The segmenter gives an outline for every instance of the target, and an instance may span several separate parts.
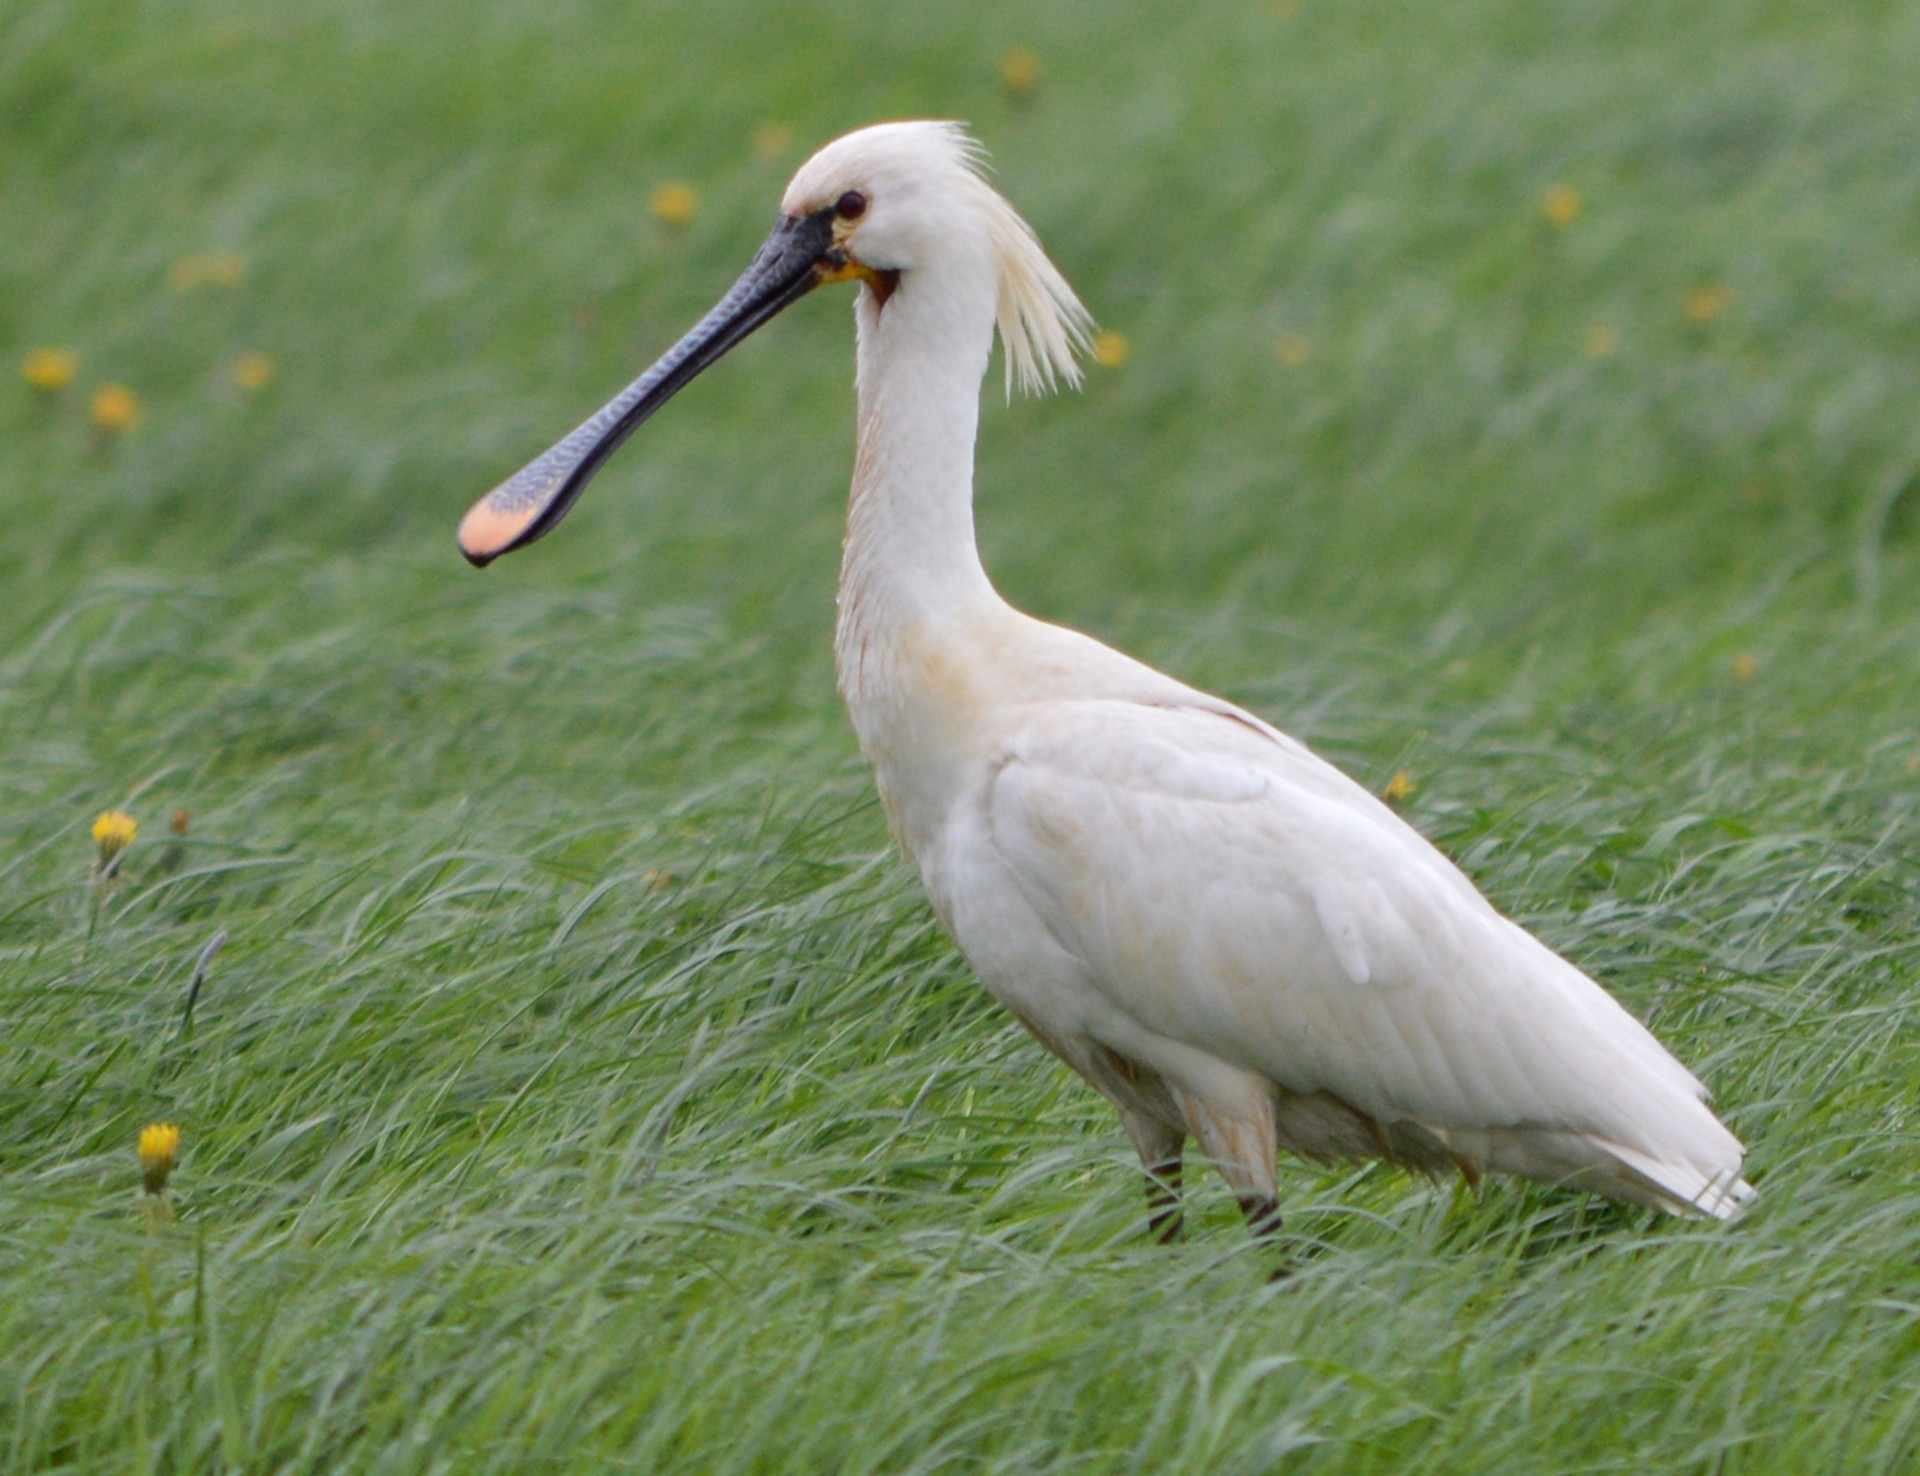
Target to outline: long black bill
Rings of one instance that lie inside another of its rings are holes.
[[[821,283],[823,260],[832,265],[832,209],[801,218],[783,217],[750,265],[721,301],[635,382],[556,445],[488,493],[467,512],[457,533],[460,550],[474,566],[484,566],[498,556],[540,539],[561,520],[598,469],[623,441],[681,388],[766,321]]]

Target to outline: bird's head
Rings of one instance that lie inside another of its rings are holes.
[[[844,281],[859,281],[880,313],[898,290],[912,291],[916,271],[976,282],[993,309],[1007,357],[1008,383],[1035,390],[1080,380],[1075,355],[1085,342],[1089,318],[1030,230],[982,175],[982,153],[956,123],[917,121],[874,125],[831,142],[803,164],[784,194],[779,220],[746,271],[715,307],[626,390],[560,442],[474,504],[460,525],[458,541],[463,554],[477,566],[534,541],[558,524],[587,482],[624,439],[676,392],[767,320],[817,287]]]
[[[868,127],[829,143],[804,163],[793,178],[781,202],[782,220],[824,222],[830,242],[819,272],[822,281],[856,279],[865,283],[883,305],[904,272],[976,254],[980,243],[982,195],[990,194],[979,176],[980,151],[957,125],[937,122],[899,122]]]

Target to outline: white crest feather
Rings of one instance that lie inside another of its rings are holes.
[[[987,153],[957,122],[941,125],[967,166],[969,179],[977,186],[999,264],[997,324],[1005,359],[1007,389],[1035,394],[1052,391],[1060,381],[1077,388],[1082,378],[1077,356],[1087,348],[1094,321],[1063,276],[1047,256],[1033,230],[986,178]]]

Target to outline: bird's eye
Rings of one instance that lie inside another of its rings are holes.
[[[855,220],[864,214],[868,206],[868,201],[865,195],[857,191],[847,191],[836,201],[835,210],[839,218],[845,220]]]

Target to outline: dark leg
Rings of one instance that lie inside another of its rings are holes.
[[[1251,1232],[1256,1239],[1269,1244],[1277,1242],[1282,1224],[1282,1218],[1277,1198],[1269,1196],[1240,1197],[1238,1202]]]
[[[1254,1233],[1254,1240],[1278,1240],[1281,1235],[1281,1203],[1269,1194],[1260,1194],[1240,1199],[1240,1213],[1246,1216],[1246,1227]]]
[[[1177,1156],[1146,1166],[1146,1188],[1149,1211],[1149,1232],[1159,1244],[1173,1244],[1182,1238],[1184,1223],[1181,1202],[1182,1159]]]
[[[1185,1132],[1116,1099],[1121,1120],[1145,1173],[1150,1235],[1161,1244],[1175,1243],[1182,1235],[1181,1185]]]
[[[1280,1259],[1268,1276],[1269,1283],[1280,1281],[1290,1277],[1293,1267],[1291,1257],[1286,1254],[1281,1238],[1282,1219],[1277,1198],[1269,1196],[1239,1197],[1239,1204],[1252,1235],[1261,1245],[1278,1252]]]

